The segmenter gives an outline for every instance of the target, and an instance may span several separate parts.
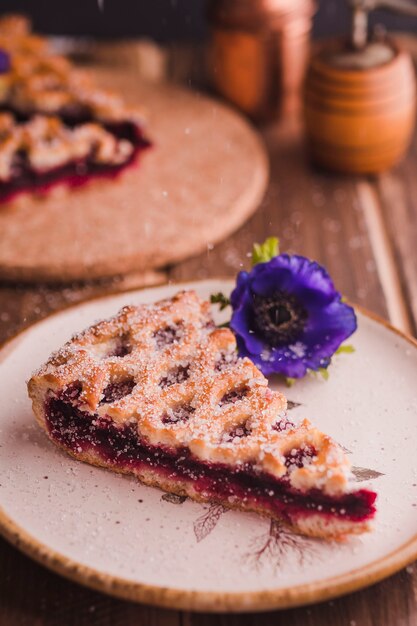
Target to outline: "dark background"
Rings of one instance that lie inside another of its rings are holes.
[[[88,35],[104,38],[115,38],[145,35],[163,41],[178,39],[202,39],[206,36],[205,12],[206,0],[0,0],[0,12],[23,12],[32,17],[36,31],[51,34]],[[323,36],[348,32],[349,27],[349,12],[345,0],[319,0],[314,26],[314,36]],[[376,12],[371,22],[386,25],[389,29],[417,31],[417,18],[394,16],[385,12]]]

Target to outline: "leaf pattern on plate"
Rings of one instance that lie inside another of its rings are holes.
[[[357,467],[352,467],[352,472],[355,477],[357,482],[360,482],[368,480],[377,478],[384,475],[384,474],[375,470],[367,468]]]
[[[301,403],[297,402],[287,399],[287,410],[291,410],[300,406],[301,406]]]
[[[352,451],[347,448],[343,445],[342,444],[338,444],[341,448],[345,454],[352,454]]]
[[[217,504],[213,504],[199,517],[195,520],[194,525],[194,532],[198,543],[199,542],[206,538],[210,534],[217,524],[222,514],[228,511],[227,507]]]
[[[170,493],[166,493],[161,496],[161,500],[173,504],[182,504],[187,500],[187,496],[182,496]]]
[[[255,538],[252,542],[250,551],[244,555],[245,560],[249,565],[255,569],[259,569],[267,563],[271,563],[274,570],[278,569],[284,559],[291,555],[295,556],[298,565],[302,566],[311,561],[315,557],[319,555],[319,546],[328,545],[317,539],[308,538],[291,532],[276,520],[270,520],[268,532]]]

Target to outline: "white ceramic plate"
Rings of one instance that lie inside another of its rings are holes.
[[[33,420],[25,383],[34,369],[75,332],[97,320],[115,313],[123,304],[148,302],[172,295],[179,287],[172,285],[98,299],[53,316],[33,326],[5,346],[0,353],[0,379],[3,383],[0,416],[0,530],[9,540],[45,565],[75,580],[116,595],[165,606],[206,610],[246,611],[295,605],[339,595],[366,585],[389,575],[417,557],[417,394],[417,344],[364,313],[358,312],[359,328],[353,339],[356,353],[337,357],[332,365],[329,380],[305,379],[284,392],[294,404],[290,417],[307,417],[348,449],[360,479],[378,491],[378,512],[374,533],[335,546],[280,531],[278,526],[253,514],[225,511],[222,507],[197,504],[141,485],[136,480],[77,462],[51,444]],[[219,290],[228,291],[233,284],[224,280],[186,284],[204,297]]]

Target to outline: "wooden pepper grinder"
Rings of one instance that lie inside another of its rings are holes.
[[[393,41],[370,40],[368,34],[368,15],[370,10],[380,7],[417,16],[417,5],[409,0],[350,0],[353,11],[352,32],[350,41],[340,39],[328,41],[321,45],[311,59],[307,75],[305,93],[305,121],[308,144],[312,158],[317,164],[339,172],[360,174],[375,173],[388,169],[400,160],[408,146],[414,129],[416,90],[414,68],[409,54],[399,49]]]
[[[209,68],[213,83],[218,92],[248,115],[257,120],[266,120],[281,116],[297,107],[300,89],[304,79],[306,65],[309,53],[309,37],[315,6],[314,0],[210,0],[208,12],[212,32],[209,54]]]

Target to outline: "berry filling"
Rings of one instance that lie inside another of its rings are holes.
[[[226,370],[233,365],[237,363],[238,357],[236,352],[229,353],[221,352],[219,357],[216,361],[215,366],[215,371],[221,372]]]
[[[174,343],[179,341],[182,337],[183,333],[183,329],[181,323],[171,326],[167,326],[156,331],[153,335],[155,339],[157,348],[162,349]]]
[[[90,414],[81,410],[77,405],[77,387],[71,386],[60,397],[49,396],[45,408],[46,420],[51,437],[60,445],[76,454],[92,452],[106,463],[125,471],[144,471],[149,470],[172,483],[190,483],[197,492],[214,501],[226,504],[240,503],[247,508],[260,508],[289,521],[298,517],[314,514],[356,522],[364,521],[373,517],[375,510],[374,504],[376,493],[363,489],[336,497],[330,496],[316,489],[305,492],[294,489],[290,484],[287,476],[279,479],[258,470],[250,463],[237,467],[202,461],[193,456],[187,448],[175,449],[163,445],[155,446],[138,437],[137,425],[133,422],[119,426],[109,418]],[[286,457],[289,471],[306,463],[315,453],[314,448],[305,448]],[[186,421],[194,409],[190,406],[183,405],[163,416],[165,423]],[[231,438],[245,436],[250,432],[244,423],[227,436]]]
[[[159,385],[163,388],[167,388],[175,384],[180,384],[186,381],[189,377],[189,365],[185,366],[179,366],[174,368],[167,372],[167,375],[160,379]]]
[[[275,423],[272,428],[277,431],[280,432],[284,432],[294,427],[294,423],[289,420],[286,416],[284,416]]]
[[[288,469],[300,468],[303,467],[309,463],[309,461],[315,457],[317,453],[314,447],[307,445],[302,448],[294,449],[285,457],[285,464]]]
[[[132,346],[129,341],[128,337],[122,336],[123,337],[117,338],[110,350],[104,355],[104,358],[118,357],[121,358],[128,355],[132,352]]]
[[[102,400],[101,399],[100,404],[116,402],[126,396],[130,395],[135,385],[134,379],[126,379],[120,381],[111,383],[104,388]]]
[[[222,406],[228,404],[234,404],[238,401],[243,399],[250,389],[246,385],[228,392],[220,399],[219,405]]]
[[[58,183],[64,183],[72,187],[81,186],[93,178],[115,178],[123,170],[137,162],[140,153],[151,145],[144,135],[142,129],[137,123],[128,120],[117,122],[101,123],[96,120],[90,119],[79,111],[77,115],[65,113],[60,114],[59,121],[63,124],[62,129],[70,134],[81,129],[83,124],[92,124],[103,129],[111,141],[115,140],[115,146],[127,145],[128,149],[125,156],[118,155],[116,159],[103,157],[97,158],[97,148],[93,140],[91,149],[87,154],[80,157],[69,156],[67,160],[59,159],[59,165],[50,165],[40,168],[34,166],[26,150],[18,148],[13,155],[10,167],[10,175],[0,179],[0,202],[8,201],[20,194],[30,192],[45,193]],[[24,116],[5,107],[0,107],[0,113],[11,112],[18,123],[31,123],[31,116]],[[51,151],[57,148],[57,140],[51,137],[50,142]],[[7,152],[7,142],[10,136],[4,136],[4,148]],[[2,140],[0,136],[0,155],[2,150]]]
[[[162,419],[163,424],[174,424],[180,422],[186,422],[196,410],[190,405],[180,405],[163,414]]]
[[[246,437],[250,435],[252,431],[251,427],[248,425],[248,421],[244,422],[244,423],[237,426],[223,436],[223,442],[232,442],[236,438],[242,438]]]

